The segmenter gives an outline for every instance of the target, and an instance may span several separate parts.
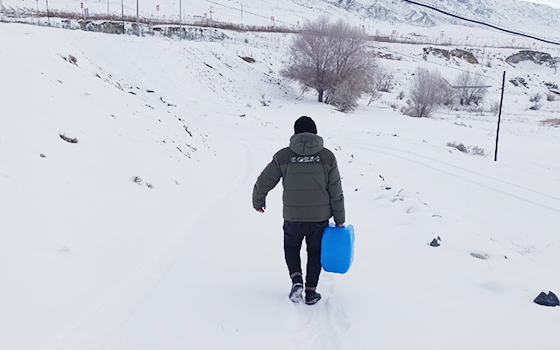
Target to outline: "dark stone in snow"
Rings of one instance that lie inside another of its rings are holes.
[[[438,247],[441,245],[438,242],[438,241],[435,237],[430,244],[430,246],[434,247]]]
[[[543,292],[540,293],[534,301],[536,303],[543,306],[552,306],[552,307],[560,305],[560,302],[557,296],[551,291],[550,290],[548,295]]]

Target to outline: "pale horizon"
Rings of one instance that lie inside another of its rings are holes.
[[[547,5],[556,8],[560,8],[560,0],[522,0],[520,1],[530,2]]]

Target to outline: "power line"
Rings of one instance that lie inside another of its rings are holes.
[[[450,16],[463,20],[474,23],[486,26],[502,31],[512,34],[521,36],[529,38],[550,44],[556,45],[560,45],[560,43],[541,38],[531,35],[503,28],[487,23],[462,17],[440,9],[436,7],[418,2],[410,0],[403,0],[403,1],[420,6],[425,7],[444,14]]]
[[[417,62],[423,62],[443,67],[450,70],[455,70],[457,71],[471,73],[472,71],[461,68],[445,65],[438,62],[428,61],[422,58],[404,53],[391,50],[387,48],[382,48],[383,51],[388,52],[394,54],[398,56],[407,57]],[[499,82],[499,80],[488,75],[480,73],[474,73],[476,74],[494,81]]]
[[[241,9],[226,5],[215,1],[209,0],[204,0],[209,3],[210,3],[230,9],[244,13],[250,14],[254,16],[263,18],[268,19],[272,19],[269,17],[265,16],[248,11],[244,10],[241,6]],[[274,19],[273,21],[294,27],[298,27],[297,26],[291,23],[285,22],[280,20],[276,20]]]

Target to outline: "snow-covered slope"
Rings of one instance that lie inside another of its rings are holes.
[[[558,37],[557,27],[560,20],[560,10],[546,5],[523,1],[510,0],[422,0],[415,2],[433,7],[466,18],[514,29],[521,32],[529,32],[546,36],[553,36]],[[422,25],[433,26],[448,23],[464,25],[468,23],[424,7],[399,0],[323,0],[353,12],[358,12],[362,16],[385,21],[402,22],[408,22]],[[540,32],[546,28],[545,32]]]
[[[399,0],[193,0],[182,2],[163,0],[141,0],[139,4],[139,12],[142,17],[178,20],[180,12],[184,21],[201,20],[205,18],[217,21],[265,26],[279,26],[296,27],[308,20],[315,20],[320,14],[343,18],[372,32],[390,26],[392,30],[401,30],[401,26],[408,27],[437,27],[448,24],[472,27],[472,23],[448,16],[425,7]],[[417,2],[470,19],[481,21],[510,30],[556,40],[560,38],[559,26],[560,20],[560,9],[527,1],[507,0],[424,0]],[[68,0],[52,0],[48,2],[49,10],[59,10],[83,14],[85,8],[91,13],[136,16],[136,1],[127,0],[123,2],[116,0],[103,1],[91,0],[80,1]],[[47,3],[39,3],[33,0],[2,0],[3,7],[10,9],[32,9],[47,10]]]
[[[517,50],[476,48],[491,64],[475,67],[461,60],[422,55],[422,46],[383,44],[375,49],[401,59],[378,61],[395,75],[395,88],[368,107],[365,100],[354,114],[342,114],[279,78],[278,72],[287,59],[285,50],[290,36],[227,32],[233,40],[211,43],[111,35],[0,23],[0,267],[0,349],[420,349],[555,349],[558,345],[559,308],[545,308],[532,302],[541,291],[560,292],[560,249],[557,223],[560,211],[559,129],[540,124],[543,119],[558,117],[559,101],[545,101],[540,111],[528,110],[530,94],[547,92],[542,81],[559,82],[552,68],[525,62],[512,66],[502,60]],[[355,263],[347,275],[322,274],[319,289],[325,298],[314,307],[291,304],[286,295],[290,286],[282,251],[281,188],[271,191],[265,215],[253,211],[251,204],[252,184],[277,149],[287,145],[295,119],[303,114],[314,118],[327,146],[337,157],[343,178],[348,220],[357,232]],[[461,70],[480,69],[491,86],[487,103],[498,100],[502,70],[525,79],[528,88],[507,83],[498,161],[460,152],[446,144],[453,141],[493,151],[497,116],[486,109],[477,113],[443,110],[430,119],[415,119],[400,115],[398,93],[408,89],[413,71],[419,66],[440,70],[450,80]],[[429,247],[430,242],[439,236],[441,247]],[[238,56],[250,56],[257,61],[251,64]],[[59,135],[79,141],[70,144]]]

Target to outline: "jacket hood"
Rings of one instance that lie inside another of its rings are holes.
[[[290,144],[289,148],[294,152],[299,155],[303,156],[307,156],[316,154],[323,149],[323,139],[319,136],[313,133],[303,132],[305,133],[294,134],[290,139]]]

